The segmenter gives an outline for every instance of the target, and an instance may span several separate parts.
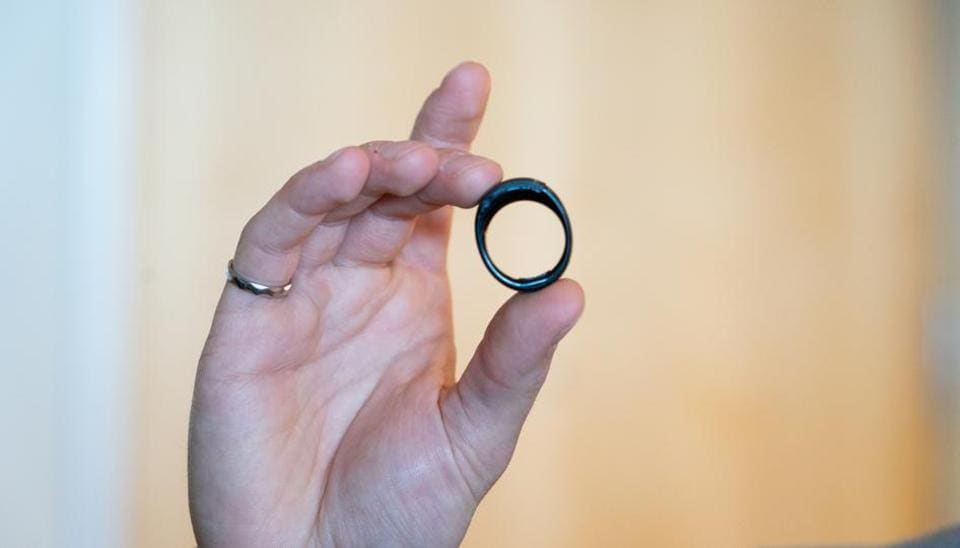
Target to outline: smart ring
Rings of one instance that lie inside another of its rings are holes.
[[[570,222],[566,211],[558,196],[545,184],[532,178],[515,178],[502,182],[491,189],[480,199],[475,222],[475,235],[480,255],[486,267],[495,278],[504,285],[515,290],[529,292],[541,289],[553,283],[560,278],[568,265],[572,249],[572,232]],[[514,278],[501,271],[492,260],[486,246],[486,231],[491,221],[497,212],[507,205],[518,201],[533,201],[544,205],[556,214],[563,226],[565,240],[563,253],[556,265],[548,271],[531,278]]]

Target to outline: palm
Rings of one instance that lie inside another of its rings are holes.
[[[412,501],[428,490],[435,515],[468,515],[476,501],[455,462],[438,407],[440,390],[453,379],[453,353],[450,305],[445,275],[399,262],[382,268],[336,268],[316,274],[310,285],[318,295],[292,294],[265,324],[285,327],[288,331],[269,334],[282,343],[270,348],[277,356],[262,362],[283,365],[278,369],[259,372],[255,383],[241,376],[242,391],[214,381],[228,399],[226,412],[217,419],[221,432],[226,424],[234,424],[242,444],[234,450],[246,458],[237,464],[245,477],[258,477],[258,497],[240,499],[239,504],[254,502],[258,507],[238,509],[242,515],[260,516],[261,523],[246,522],[259,530],[279,529],[293,535],[285,540],[308,540],[322,534],[348,536],[351,531],[365,531],[364,521],[382,519],[389,523],[415,523],[423,508],[414,516],[403,516],[408,507],[385,504],[385,494]],[[426,521],[417,534],[441,534],[442,538],[419,538],[431,545],[448,544],[463,534],[467,523],[453,524],[453,531],[428,526]],[[214,339],[218,345],[242,346],[250,341],[240,334],[237,340]],[[319,308],[314,304],[321,294],[340,295]],[[282,515],[263,514],[263,505],[283,510]],[[412,532],[408,529],[389,532],[397,539]]]
[[[451,208],[433,203],[476,202],[477,193],[499,179],[499,167],[458,150],[440,149],[439,164],[431,167],[429,151],[391,156],[390,145],[373,147],[363,191],[326,209],[296,242],[292,292],[285,299],[265,299],[228,286],[220,302],[198,371],[190,440],[191,510],[200,543],[264,545],[350,544],[454,545],[463,535],[478,502],[506,465],[535,389],[522,401],[495,409],[483,400],[491,389],[506,390],[496,364],[481,363],[464,374],[474,381],[455,385],[451,305],[444,260]],[[304,194],[330,188],[311,180],[310,172],[294,178],[248,226],[236,257],[255,264],[268,246],[248,244],[258,237],[257,222],[270,226],[270,236],[303,221],[303,210],[279,230],[275,202],[302,196],[319,204],[324,198]],[[548,340],[579,314],[579,301],[552,326],[538,328]],[[272,265],[260,260],[265,276],[290,267],[273,242],[270,254],[281,258]],[[515,309],[549,306],[549,291],[537,298],[516,299]],[[522,336],[520,320],[507,318],[501,330]],[[552,347],[542,348],[532,360],[545,369]],[[571,302],[570,289],[554,289],[552,299]],[[332,173],[338,166],[330,160],[320,168]],[[485,165],[488,172],[480,185],[475,181]],[[474,169],[449,169],[471,161]],[[494,425],[478,424],[477,419],[491,419]],[[468,193],[450,197],[450,188]],[[472,186],[462,175],[473,171]],[[406,169],[388,162],[407,161]]]

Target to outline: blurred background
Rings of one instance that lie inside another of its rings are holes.
[[[450,67],[467,58],[486,63],[495,88],[475,151],[501,161],[508,176],[534,175],[558,190],[571,214],[577,242],[568,274],[585,285],[586,315],[561,348],[509,469],[478,510],[465,546],[726,546],[894,541],[960,520],[960,223],[960,6],[952,2],[681,2],[517,0],[318,1],[0,0],[0,281],[4,288],[0,335],[0,546],[193,546],[186,496],[186,433],[194,369],[239,231],[251,214],[298,168],[345,144],[406,137],[420,102]],[[486,273],[474,248],[471,210],[457,216],[450,259],[460,365],[467,361],[489,318],[509,293]],[[508,235],[529,227],[533,240],[498,238],[496,256],[522,270],[546,266],[522,246],[558,235],[550,216],[505,215],[497,227]]]

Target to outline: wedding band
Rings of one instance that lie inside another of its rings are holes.
[[[512,289],[527,292],[539,290],[553,283],[559,279],[568,265],[572,250],[572,231],[568,215],[560,199],[546,184],[532,178],[516,178],[502,182],[488,191],[480,200],[475,221],[475,235],[481,257],[488,270],[502,284]],[[563,253],[555,266],[542,274],[531,278],[515,278],[508,275],[498,268],[491,258],[486,246],[486,231],[494,215],[505,206],[516,201],[533,201],[544,205],[556,214],[563,226],[565,240]]]
[[[257,295],[261,295],[271,297],[281,297],[287,294],[292,284],[289,283],[283,286],[270,286],[244,277],[236,272],[232,258],[227,265],[226,274],[226,278],[229,283],[232,283],[239,288]]]

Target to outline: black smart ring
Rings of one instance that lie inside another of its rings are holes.
[[[541,289],[557,281],[568,266],[572,250],[572,231],[568,215],[560,199],[546,184],[531,178],[515,178],[502,182],[491,189],[480,199],[475,222],[475,234],[478,248],[482,259],[486,267],[495,278],[504,285],[515,290],[529,292]],[[516,201],[532,201],[542,204],[555,213],[562,223],[565,240],[562,256],[553,268],[537,276],[529,278],[515,278],[508,275],[498,268],[491,258],[486,246],[486,231],[491,221],[497,212],[506,206]]]

